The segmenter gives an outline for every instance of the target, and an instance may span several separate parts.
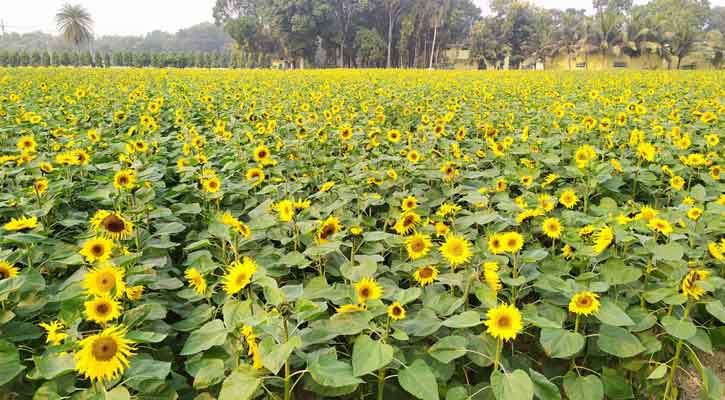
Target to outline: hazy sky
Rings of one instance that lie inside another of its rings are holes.
[[[205,21],[212,21],[212,7],[216,0],[48,0],[0,0],[0,18],[6,26],[6,31],[27,32],[39,30],[48,33],[56,33],[54,18],[55,13],[61,5],[67,2],[82,4],[89,10],[95,21],[95,34],[99,36],[108,34],[141,35],[156,29],[172,32]],[[549,8],[580,8],[591,10],[591,0],[533,0],[534,4]],[[487,0],[473,0],[484,12],[488,13]],[[710,0],[711,5],[725,5],[725,0]],[[635,0],[637,4],[647,0]]]

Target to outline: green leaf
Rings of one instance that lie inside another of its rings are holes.
[[[173,222],[159,225],[153,236],[169,235],[178,233],[182,232],[186,229],[184,225],[180,223],[176,222]]]
[[[219,395],[218,400],[247,400],[252,398],[260,384],[260,379],[255,377],[249,369],[241,368],[232,372],[223,382]]]
[[[224,324],[221,320],[217,319],[205,323],[200,329],[192,332],[181,350],[180,355],[188,355],[195,354],[208,349],[214,346],[219,346],[224,344],[227,334]]]
[[[476,326],[480,324],[481,322],[480,314],[477,311],[469,310],[453,316],[443,321],[442,325],[451,328],[466,328]]]
[[[435,376],[429,366],[422,359],[417,359],[406,368],[401,369],[398,374],[398,382],[403,389],[417,398],[423,400],[438,400],[439,398],[437,381]]]
[[[603,265],[601,270],[604,281],[611,285],[626,284],[633,282],[639,279],[642,274],[642,270],[636,267],[626,266],[622,260],[614,259],[609,261]]]
[[[156,360],[148,356],[136,356],[130,360],[130,364],[129,368],[124,375],[126,379],[125,384],[132,388],[143,392],[146,386],[148,386],[147,382],[151,380],[164,381],[169,374],[171,369],[171,362],[165,362]]]
[[[353,369],[351,365],[345,362],[337,360],[333,355],[326,355],[312,362],[308,365],[308,369],[312,378],[318,383],[323,386],[336,387],[340,387],[362,383],[364,382],[353,375]]]
[[[534,385],[528,374],[522,370],[516,370],[510,373],[503,373],[496,370],[491,377],[491,384],[495,398],[498,400],[528,400],[533,399],[534,393]]]
[[[561,400],[561,395],[559,390],[557,386],[549,381],[545,376],[532,369],[529,369],[529,374],[533,382],[534,386],[534,393],[537,398],[541,400]]]
[[[594,375],[580,376],[570,372],[564,378],[564,390],[570,400],[602,400],[604,397],[604,391],[602,383],[600,379]]]
[[[107,393],[106,392],[105,400],[128,400],[131,398],[128,389],[123,386],[117,386]]]
[[[654,256],[654,260],[677,261],[682,260],[684,253],[683,248],[678,244],[673,242],[668,244],[663,245],[659,245],[655,247],[653,252]]]
[[[659,364],[649,375],[646,379],[650,379],[655,380],[664,377],[668,370],[668,368],[667,364],[662,363],[664,364]]]
[[[0,386],[12,380],[18,374],[26,368],[20,363],[19,352],[13,344],[4,340],[0,340]]]
[[[467,341],[465,337],[459,336],[448,336],[441,339],[435,344],[428,349],[428,353],[433,357],[439,361],[446,364],[457,358],[464,356],[467,352],[466,345],[467,347]]]
[[[663,326],[666,332],[676,338],[686,340],[692,338],[696,333],[696,327],[691,321],[687,320],[681,320],[671,316],[666,316],[661,319],[661,323]]]
[[[292,336],[289,341],[279,345],[274,343],[274,341],[263,343],[270,343],[271,346],[260,346],[260,352],[263,366],[276,375],[280,370],[284,363],[290,356],[294,350],[302,345],[302,339],[298,336]]]
[[[621,375],[618,370],[610,368],[604,368],[601,376],[605,393],[608,400],[626,400],[634,398],[633,390],[632,387],[625,376]]]
[[[38,377],[49,380],[61,375],[72,371],[75,367],[75,361],[73,355],[68,353],[60,354],[47,352],[40,356],[33,356],[33,359],[37,368],[38,373]]]
[[[225,374],[225,368],[223,359],[213,358],[203,359],[198,361],[199,364],[198,369],[194,378],[193,387],[196,389],[203,389],[221,382],[224,378]]]
[[[600,349],[606,353],[614,355],[621,358],[625,358],[632,357],[646,350],[640,342],[638,338],[623,328],[605,324],[601,324],[599,335],[597,342]]]
[[[706,303],[706,309],[710,314],[718,319],[721,323],[725,323],[725,307],[720,300],[717,300]]]
[[[352,360],[353,374],[356,376],[361,376],[378,370],[388,365],[392,360],[394,351],[393,347],[387,344],[372,340],[368,335],[360,335],[356,340],[353,347]]]
[[[707,367],[703,368],[702,379],[703,384],[702,387],[701,399],[706,400],[721,400],[724,398],[722,382],[720,380],[717,374],[711,369]]]
[[[634,321],[615,303],[608,299],[606,298],[601,300],[600,309],[596,315],[597,318],[602,322],[609,325],[618,326],[629,326],[634,325]]]
[[[580,351],[584,347],[585,339],[582,335],[565,329],[557,328],[546,328],[541,329],[540,342],[547,356],[554,358],[559,358],[568,359]]]

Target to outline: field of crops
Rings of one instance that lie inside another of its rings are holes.
[[[724,72],[535,73],[330,70],[324,71],[95,70],[0,68],[0,399],[311,399],[325,397],[349,399],[673,399],[688,395],[720,400],[723,392],[716,365],[702,360],[725,348],[725,203]],[[695,382],[693,393],[684,393],[685,382]]]

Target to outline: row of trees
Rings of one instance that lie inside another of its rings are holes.
[[[269,54],[297,61],[313,59],[318,66],[432,67],[442,61],[441,52],[451,46],[470,48],[473,60],[487,66],[517,68],[529,62],[565,54],[571,68],[572,60],[593,53],[600,53],[604,64],[608,58],[624,54],[631,55],[653,54],[670,64],[679,65],[685,57],[696,51],[713,64],[719,65],[722,59],[725,28],[725,7],[711,8],[707,0],[653,0],[643,5],[633,5],[632,0],[593,0],[594,15],[588,15],[582,10],[561,10],[540,8],[521,0],[489,0],[492,15],[482,17],[479,9],[469,0],[217,0],[213,10],[215,20],[245,52]]]
[[[0,66],[16,67],[21,66],[78,66],[101,67],[152,67],[163,68],[167,67],[184,68],[192,67],[201,68],[247,68],[268,67],[271,62],[270,55],[258,53],[254,54],[237,51],[193,52],[107,52],[97,52],[83,51],[79,53],[72,51],[53,52],[39,51],[6,51],[0,51]]]
[[[303,60],[314,60],[318,66],[383,67],[428,67],[434,65],[446,47],[467,42],[475,22],[480,19],[481,12],[471,0],[217,0],[213,12],[215,19],[245,52],[275,54],[299,64]]]
[[[703,61],[708,61],[717,67],[721,64],[725,47],[725,7],[710,8],[707,0],[654,0],[642,5],[633,5],[631,0],[593,0],[594,15],[588,16],[581,10],[568,9],[563,11],[537,8],[527,3],[505,0],[495,0],[490,3],[494,14],[483,18],[476,23],[472,31],[471,43],[474,56],[492,65],[501,65],[506,62],[515,67],[529,60],[565,55],[570,69],[574,59],[598,53],[605,64],[609,58],[625,55],[634,56],[653,55],[678,68],[686,57],[697,51]]]

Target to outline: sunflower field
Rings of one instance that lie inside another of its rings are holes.
[[[725,369],[725,187],[724,72],[493,72],[349,70],[287,71],[24,68],[0,71],[0,399],[415,399],[570,400],[724,398],[721,377]]]

